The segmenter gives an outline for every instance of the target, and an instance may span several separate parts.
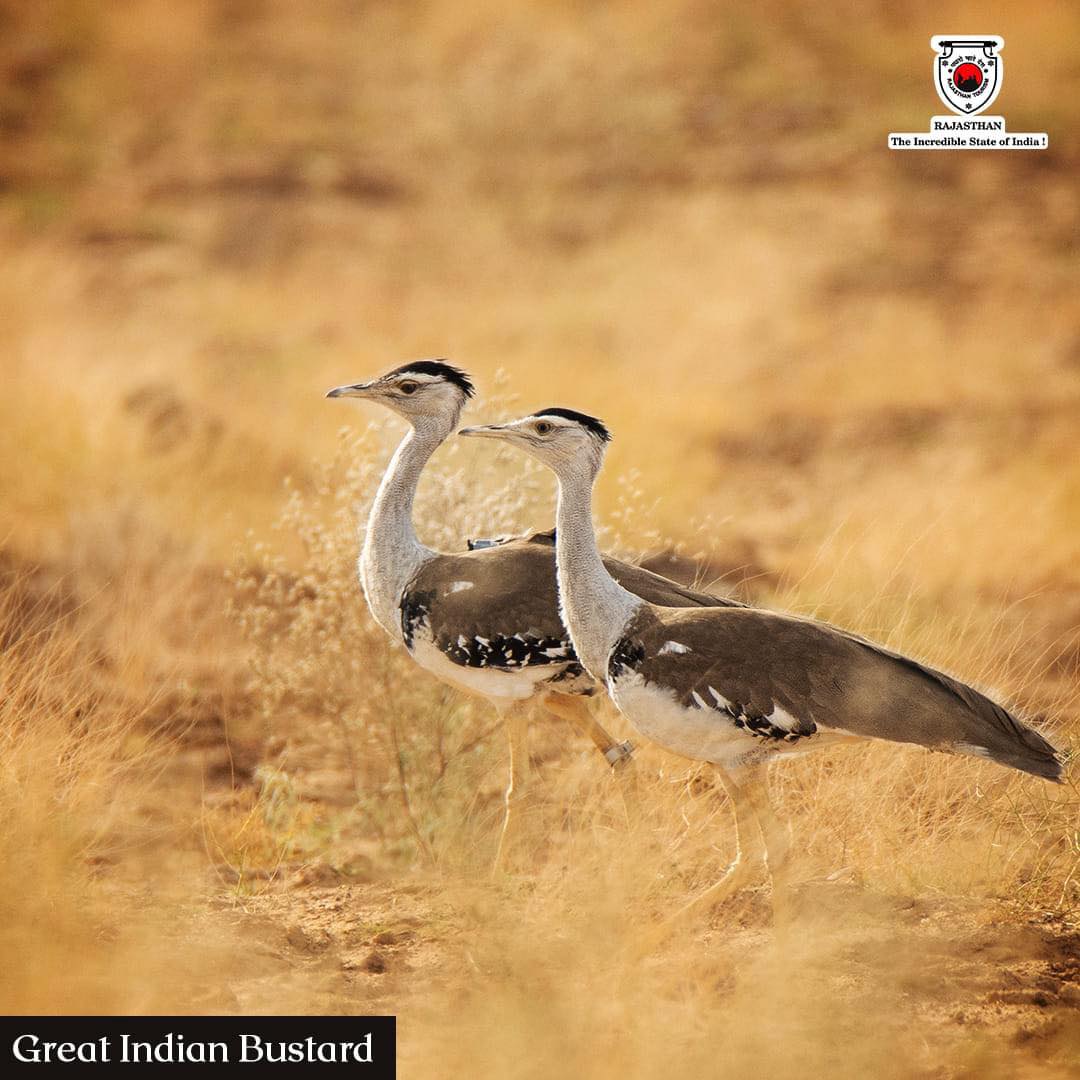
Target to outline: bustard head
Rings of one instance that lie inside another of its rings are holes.
[[[327,398],[356,397],[379,402],[396,412],[411,423],[433,418],[447,421],[451,429],[455,426],[466,402],[474,393],[473,383],[465,372],[440,359],[427,359],[406,363],[371,381],[337,387],[326,392]]]
[[[515,445],[529,453],[560,475],[585,465],[590,476],[595,476],[601,466],[606,445],[612,439],[609,431],[599,419],[573,410],[562,408],[546,408],[526,417],[499,425],[476,426],[462,429],[459,434],[466,436],[500,439]]]

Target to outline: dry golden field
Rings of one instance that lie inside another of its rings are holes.
[[[1073,754],[1080,740],[1080,9],[1071,0],[801,4],[370,3],[357,0],[0,0],[0,1012],[397,1012],[402,1076],[1055,1078],[1080,1075],[1080,797],[1075,765],[1060,788],[980,762],[885,745],[838,749],[776,767],[771,785],[798,852],[798,917],[775,928],[764,883],[685,928],[644,963],[628,958],[633,936],[714,878],[732,853],[728,808],[703,771],[644,747],[631,776],[610,777],[592,750],[553,720],[533,725],[529,841],[508,876],[490,879],[507,760],[494,716],[425,676],[370,623],[354,573],[358,522],[401,427],[369,407],[323,401],[323,390],[420,356],[447,356],[473,374],[481,390],[469,419],[564,403],[604,416],[616,435],[598,495],[607,545],[764,605],[823,616],[996,690]],[[930,34],[970,29],[1005,37],[1002,111],[1012,129],[1050,132],[1045,154],[891,154],[886,132],[921,129],[940,107],[930,83]],[[552,482],[518,457],[466,442],[441,450],[419,496],[420,535],[450,550],[469,537],[551,524]]]

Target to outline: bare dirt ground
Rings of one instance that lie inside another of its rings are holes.
[[[621,924],[598,931],[590,914],[576,927],[572,910],[595,902],[586,888],[575,894],[572,879],[555,924],[550,867],[539,864],[493,882],[484,875],[415,866],[403,876],[354,853],[346,869],[302,860],[252,872],[242,883],[228,863],[210,867],[181,841],[168,862],[155,856],[152,880],[183,872],[199,878],[168,926],[154,924],[154,951],[165,958],[166,984],[141,989],[144,1001],[216,1012],[396,1013],[400,1017],[404,1074],[457,1075],[473,1066],[496,1075],[538,1075],[561,1060],[579,1061],[584,1074],[625,1054],[626,1068],[650,1075],[650,1038],[672,1041],[664,1023],[679,1016],[692,1038],[705,1013],[729,1032],[714,1051],[722,1075],[807,1075],[807,1067],[904,1077],[1075,1076],[1080,1037],[1080,926],[1061,912],[1035,912],[1008,899],[889,890],[863,882],[855,866],[805,880],[797,892],[794,918],[776,922],[765,885],[750,890],[701,919],[648,959],[631,953],[637,926],[677,896],[621,909]],[[178,778],[208,777],[198,804],[218,809],[251,803],[204,748],[181,752],[171,766],[173,796],[197,787]],[[539,1008],[532,995],[547,996],[541,1018],[528,1020],[542,1046],[520,1031],[500,1041],[489,1026],[521,1021],[520,1011]],[[147,901],[147,879],[109,886],[112,912]],[[628,782],[600,778],[605,798],[622,802]],[[563,1026],[584,1010],[589,1014],[585,1035]],[[199,810],[193,805],[169,811],[183,822]],[[643,998],[651,1003],[645,1016],[635,1006]]]
[[[852,868],[804,884],[798,889],[795,920],[776,925],[764,885],[729,902],[695,925],[661,953],[642,961],[628,953],[636,932],[632,919],[595,956],[586,991],[562,943],[518,973],[508,971],[516,952],[498,948],[506,936],[536,929],[535,883],[527,873],[493,883],[480,878],[415,869],[407,878],[361,881],[324,866],[279,866],[271,880],[257,883],[243,894],[221,895],[172,927],[174,942],[227,940],[228,971],[190,971],[189,1000],[213,1011],[251,1013],[278,1010],[284,1000],[318,1012],[396,1012],[403,1022],[403,1066],[432,1062],[434,1046],[463,1030],[483,1041],[483,1022],[467,1023],[518,981],[577,1001],[600,985],[618,997],[646,993],[695,1016],[702,996],[741,1031],[719,1054],[732,1075],[739,1075],[739,1058],[775,1069],[775,1075],[800,1075],[800,1037],[812,1058],[850,1070],[852,1055],[883,1076],[1074,1076],[1080,1043],[1080,927],[1065,915],[1021,910],[1009,900],[885,891],[858,883]],[[595,1002],[597,1054],[622,1035],[635,1044],[643,1035],[624,1031],[625,1016],[606,1017],[611,1003]],[[532,1075],[529,1069],[494,1054],[495,1075]],[[561,1039],[548,1031],[550,1043],[537,1059],[553,1065]],[[581,932],[571,925],[559,927],[559,936],[575,941]],[[765,1009],[773,1035],[755,1030]],[[870,1024],[877,1052],[865,1052]],[[831,1050],[815,1046],[825,1030]]]

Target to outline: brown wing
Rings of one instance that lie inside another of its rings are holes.
[[[959,746],[1045,778],[1058,779],[1062,770],[1051,745],[1004,708],[958,680],[823,623],[754,609],[720,610],[646,610],[636,617],[612,657],[609,675],[635,670],[648,682],[668,687],[686,707],[714,709],[764,738],[790,742],[812,736],[820,725],[861,736],[949,749]]]
[[[839,658],[834,655],[838,643],[816,633],[812,624],[808,634],[804,624],[752,608],[718,610],[645,610],[636,617],[612,655],[608,675],[616,679],[627,670],[640,674],[646,682],[666,687],[684,707],[716,709],[719,719],[771,739],[792,741],[814,734],[817,721],[834,726],[832,705],[835,689],[832,677]]]
[[[606,555],[603,560],[608,571],[624,588],[652,604],[667,607],[747,607],[742,602],[729,598],[689,589],[672,580],[633,564]],[[545,532],[539,532],[516,542],[550,550],[554,575],[554,553],[556,533],[553,529]],[[500,539],[489,543],[506,543]]]
[[[671,580],[635,565],[605,556],[604,563],[609,572],[624,588],[652,604],[663,607],[680,608],[747,608],[745,604],[732,598],[716,596],[686,588]]]
[[[427,561],[407,587],[402,607],[403,631],[407,645],[421,622],[430,629],[436,645],[456,664],[505,668],[577,662],[570,640],[559,616],[553,533],[540,533],[460,553],[443,555]],[[687,590],[661,576],[617,560],[606,560],[610,571],[630,590],[654,603],[671,606],[738,605],[734,602]]]
[[[419,571],[407,588],[407,594],[418,594],[425,598],[431,628],[437,640],[459,637],[512,637],[517,634],[564,640],[567,636],[559,616],[553,555],[550,551],[524,540],[513,540],[496,546],[455,554],[441,555],[428,561]]]

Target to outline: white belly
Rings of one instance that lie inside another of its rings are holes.
[[[470,667],[454,663],[436,646],[424,627],[414,634],[411,654],[417,663],[437,678],[466,692],[483,696],[496,702],[524,701],[538,693],[538,684],[549,682],[567,666],[551,664],[528,666],[510,671],[489,667]],[[561,685],[557,683],[551,689],[558,689]]]
[[[654,684],[647,684],[640,674],[626,674],[608,684],[611,697],[619,709],[641,735],[674,753],[689,759],[709,762],[728,767],[735,767],[748,757],[760,757],[763,747],[761,740],[736,727],[728,718],[712,709],[684,708],[670,691]]]

